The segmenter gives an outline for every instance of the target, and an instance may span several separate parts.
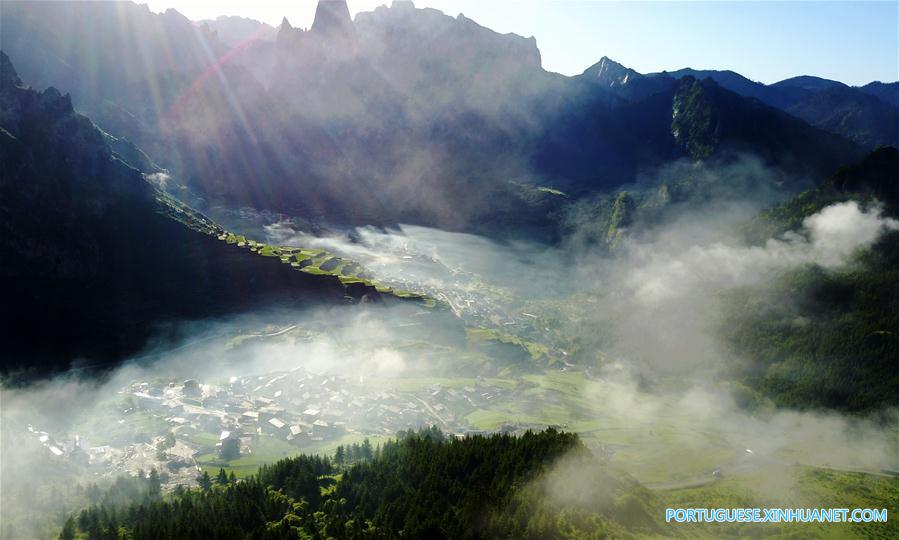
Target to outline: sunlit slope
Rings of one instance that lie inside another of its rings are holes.
[[[228,231],[206,216],[180,201],[161,191],[157,191],[156,198],[161,212],[171,218],[198,232],[214,237],[228,245],[247,250],[257,256],[274,258],[296,270],[305,274],[338,281],[352,298],[360,299],[366,295],[386,295],[397,298],[417,302],[426,307],[435,307],[437,302],[423,294],[398,289],[376,281],[362,266],[353,261],[336,255],[324,250],[290,246],[277,246],[256,241]]]

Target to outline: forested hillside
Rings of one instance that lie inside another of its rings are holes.
[[[770,286],[745,288],[730,294],[727,303],[729,310],[722,324],[723,331],[739,356],[746,361],[739,369],[746,382],[780,404],[797,407],[824,407],[858,411],[899,404],[899,274],[899,232],[894,230],[884,234],[878,243],[857,255],[848,267],[836,271],[810,266],[784,274]],[[834,203],[855,200],[870,207],[881,205],[885,216],[899,216],[899,150],[886,146],[873,152],[859,164],[842,168],[824,184],[762,214],[748,228],[749,237],[756,241],[798,229],[807,217]]]

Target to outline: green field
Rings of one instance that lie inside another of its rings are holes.
[[[236,476],[243,477],[255,473],[261,465],[275,462],[280,459],[301,453],[298,448],[285,441],[267,436],[259,436],[257,442],[254,446],[252,454],[241,455],[238,459],[229,461],[222,460],[215,451],[195,457],[200,469],[209,470],[211,474],[220,468],[224,468],[227,473],[234,472]]]
[[[690,537],[718,538],[735,536],[793,538],[831,538],[835,539],[862,538],[898,538],[899,532],[899,479],[867,474],[839,472],[816,468],[795,466],[769,468],[724,479],[717,482],[699,487],[655,492],[663,507],[683,508],[887,508],[889,517],[887,523],[847,523],[819,524],[815,523],[775,524],[711,524],[691,525],[669,524],[668,528]]]
[[[317,442],[313,441],[299,446],[268,436],[259,436],[252,454],[241,455],[238,459],[227,461],[221,459],[215,451],[196,456],[197,465],[203,470],[207,470],[212,474],[222,468],[229,474],[233,472],[239,478],[245,477],[255,473],[263,465],[273,463],[285,457],[295,456],[299,454],[319,454],[332,455],[339,445],[361,443],[366,437],[374,445],[384,442],[388,437],[378,436],[367,436],[356,433],[348,433],[341,437],[333,440]]]

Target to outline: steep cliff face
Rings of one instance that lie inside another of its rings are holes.
[[[714,110],[707,94],[700,82],[692,79],[687,79],[679,87],[674,96],[672,107],[672,133],[676,142],[683,148],[688,155],[695,159],[704,159],[710,157],[716,150],[720,141],[720,128],[718,116]]]

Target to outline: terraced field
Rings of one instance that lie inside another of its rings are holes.
[[[358,263],[338,256],[325,250],[286,246],[271,245],[229,232],[211,219],[187,205],[158,190],[157,196],[160,212],[194,230],[210,236],[241,249],[245,249],[260,256],[278,258],[281,263],[289,265],[296,270],[308,274],[337,279],[352,297],[361,298],[369,292],[373,292],[417,303],[424,307],[435,308],[439,304],[436,300],[424,294],[398,289],[374,280],[368,272]]]

